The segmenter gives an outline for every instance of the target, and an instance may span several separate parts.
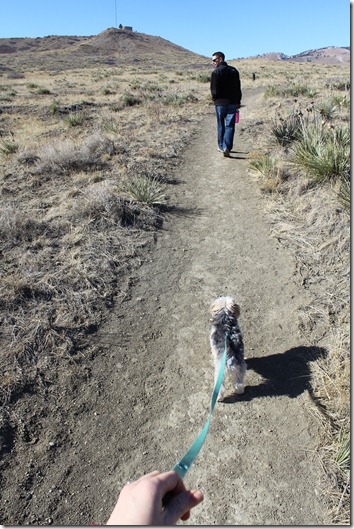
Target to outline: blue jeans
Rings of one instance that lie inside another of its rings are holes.
[[[218,105],[214,108],[216,108],[217,121],[218,135],[218,143],[219,149],[223,150],[227,149],[230,151],[232,151],[235,128],[235,122],[236,104],[230,104],[228,105]]]

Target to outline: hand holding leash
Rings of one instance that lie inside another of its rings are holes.
[[[190,515],[190,510],[203,500],[203,496],[201,492],[196,490],[187,490],[181,478],[173,471],[162,473],[155,471],[146,475],[134,482],[128,484],[123,487],[115,507],[106,525],[171,525],[176,524],[179,519],[184,521],[188,519]]]

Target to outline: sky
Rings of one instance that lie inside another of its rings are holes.
[[[331,46],[341,47],[350,46],[350,0],[163,0],[0,0],[0,38],[19,37],[41,37],[51,35],[66,35],[87,36],[96,35],[108,28],[116,27],[120,24],[133,27],[133,31],[161,37],[194,52],[209,57],[216,51],[223,51],[228,59],[247,57],[273,52],[281,52],[287,55],[294,55],[308,50]]]

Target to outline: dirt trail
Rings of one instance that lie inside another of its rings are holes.
[[[245,91],[245,106],[235,138],[235,151],[229,160],[216,151],[216,125],[214,114],[206,116],[203,126],[186,151],[183,163],[176,172],[172,201],[178,207],[168,217],[152,251],[128,282],[112,317],[102,328],[97,339],[102,351],[93,358],[90,377],[78,385],[76,396],[68,403],[64,396],[51,403],[51,413],[42,418],[42,434],[26,458],[26,447],[18,448],[15,459],[26,470],[27,482],[10,487],[10,477],[7,473],[7,515],[11,520],[17,515],[12,504],[17,489],[22,523],[86,524],[105,523],[121,485],[153,469],[170,469],[192,444],[206,420],[213,386],[213,368],[209,350],[209,304],[217,296],[227,294],[234,296],[241,307],[240,325],[243,332],[248,366],[245,395],[239,398],[231,397],[216,406],[208,436],[200,454],[186,477],[186,485],[204,490],[205,501],[193,511],[189,524],[197,525],[321,525],[327,523],[325,502],[320,493],[323,471],[316,453],[319,426],[313,414],[308,393],[309,363],[317,353],[309,348],[297,330],[297,309],[309,300],[295,278],[293,257],[269,234],[270,227],[262,210],[262,199],[247,171],[247,158],[252,151],[252,126],[256,110],[263,107],[257,91]],[[25,493],[31,494],[24,509]]]

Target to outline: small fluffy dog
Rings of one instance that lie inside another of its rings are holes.
[[[244,394],[244,377],[246,370],[246,364],[244,358],[244,349],[242,336],[237,319],[240,315],[240,308],[230,296],[225,296],[217,299],[212,303],[210,308],[212,315],[212,325],[210,337],[211,350],[215,368],[215,384],[218,377],[220,367],[226,344],[227,351],[224,381],[227,375],[231,375],[235,394]],[[222,384],[218,400],[223,401],[225,390],[224,384]],[[225,335],[227,337],[225,342]]]

